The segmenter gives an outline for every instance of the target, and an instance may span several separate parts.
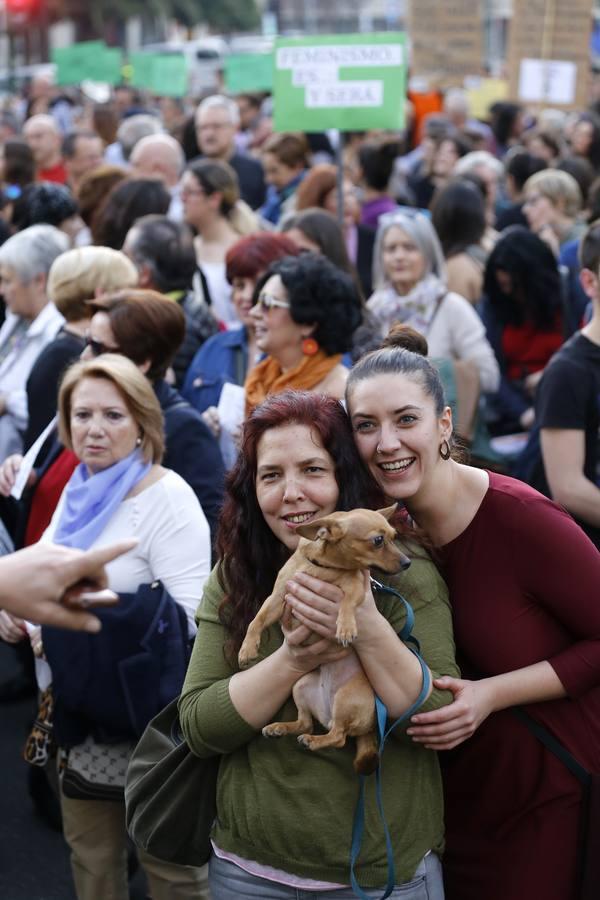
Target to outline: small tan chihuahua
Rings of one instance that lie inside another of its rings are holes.
[[[347,648],[357,636],[355,610],[364,600],[364,570],[373,567],[391,575],[409,567],[410,561],[394,542],[395,530],[388,522],[396,510],[395,505],[378,511],[359,509],[348,512],[336,512],[295,529],[301,538],[296,550],[280,571],[271,594],[265,601],[249,626],[238,656],[239,665],[244,668],[257,656],[262,632],[281,618],[285,608],[285,584],[298,572],[304,572],[340,587],[344,593],[337,615],[336,640]],[[356,654],[352,652],[343,659],[323,665],[300,678],[293,688],[293,697],[299,712],[295,722],[276,722],[264,727],[263,734],[269,738],[295,734],[303,745],[312,750],[344,746],[348,735],[355,737],[358,744],[353,766],[359,774],[370,774],[378,765],[378,749],[375,710],[375,696]],[[329,731],[322,735],[313,735],[313,716]]]

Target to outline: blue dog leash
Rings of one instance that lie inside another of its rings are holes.
[[[379,763],[376,770],[376,801],[385,836],[388,870],[388,876],[385,892],[379,900],[387,900],[395,886],[395,867],[392,843],[383,808],[381,769],[382,765],[382,756],[386,739],[399,724],[409,718],[422,704],[428,695],[431,681],[430,672],[420,654],[419,642],[412,634],[414,623],[414,613],[411,606],[398,591],[371,578],[371,585],[377,590],[392,594],[402,602],[406,613],[406,620],[399,636],[419,660],[423,677],[422,687],[418,697],[408,710],[403,713],[398,719],[386,728],[388,719],[387,709],[382,701],[376,696],[376,711],[379,739]],[[370,900],[358,883],[355,873],[355,868],[360,852],[364,835],[365,813],[365,788],[366,776],[359,774],[359,795],[355,810],[352,833],[351,854],[351,886],[356,896],[364,900]]]

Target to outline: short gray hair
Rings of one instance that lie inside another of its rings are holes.
[[[446,275],[443,251],[439,240],[430,219],[420,212],[409,210],[405,212],[400,210],[387,213],[380,215],[373,257],[373,277],[375,289],[381,288],[385,282],[385,277],[382,257],[383,253],[383,243],[385,236],[390,229],[395,226],[403,230],[415,244],[424,257],[426,267],[425,274],[432,274],[445,282]]]
[[[482,150],[468,153],[458,160],[454,168],[453,175],[462,176],[475,173],[478,168],[483,167],[492,170],[499,180],[504,173],[504,168],[502,163],[490,153]]]
[[[122,148],[124,158],[128,160],[135,145],[141,138],[154,134],[163,133],[163,128],[159,119],[155,116],[148,114],[137,114],[127,118],[119,125],[116,137]]]
[[[237,103],[232,99],[220,94],[216,94],[208,97],[201,101],[196,110],[195,117],[196,123],[201,115],[204,111],[211,109],[223,109],[227,112],[230,123],[237,128],[240,122],[240,115]]]
[[[10,268],[24,284],[41,274],[47,275],[55,259],[69,249],[70,243],[66,234],[53,226],[45,224],[37,224],[29,227],[9,238],[0,248],[0,265]]]

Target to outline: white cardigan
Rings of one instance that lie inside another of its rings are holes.
[[[492,348],[487,339],[483,323],[469,302],[463,297],[453,292],[448,292],[442,300],[425,337],[428,343],[430,357],[454,360],[470,360],[478,367],[480,378],[480,387],[482,392],[496,392],[499,386],[500,376],[498,364]],[[393,315],[386,316],[385,310],[380,304],[381,292],[376,291],[367,303],[380,327],[382,336],[386,336],[395,319]]]

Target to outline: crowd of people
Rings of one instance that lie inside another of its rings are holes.
[[[295,719],[292,690],[303,674],[356,657],[392,722],[412,706],[424,687],[422,666],[399,635],[406,615],[390,593],[367,579],[352,648],[336,643],[340,588],[304,573],[287,583],[285,618],[264,637],[256,664],[240,670],[237,656],[247,628],[300,539],[299,527],[336,511],[398,505],[392,521],[412,567],[380,581],[409,601],[430,687],[417,712],[394,730],[383,752],[383,792],[397,879],[392,897],[439,900],[579,899],[581,819],[588,807],[578,780],[527,724],[541,725],[589,772],[600,773],[600,552],[600,108],[575,114],[496,103],[485,122],[471,117],[465,91],[448,90],[438,111],[422,118],[410,104],[404,132],[273,133],[271,98],[248,94],[165,102],[122,85],[101,105],[47,87],[0,116],[4,137],[0,161],[0,541],[8,584],[43,564],[89,574],[65,576],[42,605],[1,595],[0,638],[13,647],[23,675],[0,686],[0,703],[34,682],[41,706],[25,754],[55,792],[78,900],[127,900],[131,863],[123,794],[128,760],[152,713],[178,695],[182,732],[196,756],[221,756],[209,866],[182,866],[136,849],[153,900],[253,898],[351,898],[350,859],[357,782],[351,746],[310,752],[291,739],[267,740],[261,731],[270,721]],[[380,897],[390,860],[369,785],[364,840],[355,870],[366,897]],[[117,625],[100,606],[97,619],[78,609],[76,597],[89,586],[119,595]],[[122,697],[101,695],[95,707],[84,696],[107,665],[120,671]],[[136,646],[161,659],[148,676]],[[86,651],[63,626],[86,628]]]

